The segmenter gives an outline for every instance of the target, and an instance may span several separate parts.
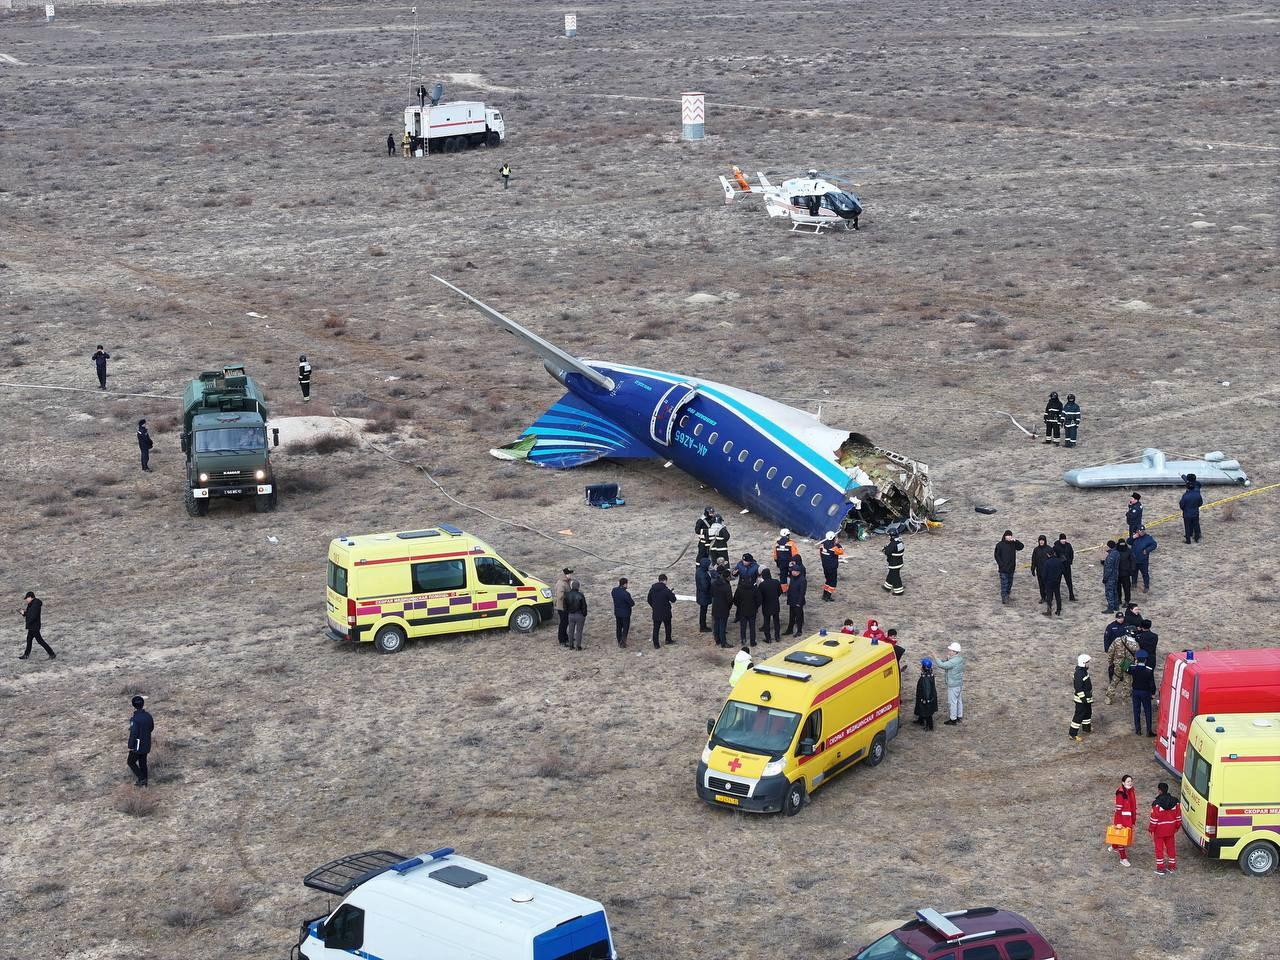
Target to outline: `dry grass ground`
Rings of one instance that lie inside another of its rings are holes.
[[[1091,547],[1119,529],[1125,496],[1066,489],[1060,472],[1155,444],[1176,452],[1223,448],[1263,483],[1280,474],[1275,349],[1276,22],[1240,0],[1201,3],[812,6],[653,3],[580,5],[577,41],[559,39],[561,8],[481,2],[424,7],[431,75],[476,74],[448,94],[491,98],[508,118],[505,148],[413,162],[382,156],[406,99],[407,12],[386,3],[76,7],[48,28],[25,14],[1,19],[0,122],[0,302],[6,383],[93,386],[89,353],[108,345],[114,390],[172,396],[193,372],[239,357],[274,390],[278,414],[301,414],[291,360],[304,351],[316,366],[315,414],[331,409],[373,421],[360,443],[281,451],[282,511],[265,517],[223,504],[199,521],[184,515],[174,401],[6,387],[0,472],[9,594],[41,592],[57,663],[2,661],[0,691],[7,755],[0,777],[0,955],[67,958],[284,957],[301,919],[324,905],[299,884],[302,873],[337,854],[380,846],[413,853],[443,844],[603,900],[630,960],[836,960],[918,906],[1004,905],[1030,915],[1069,960],[1244,960],[1268,955],[1280,933],[1276,887],[1185,850],[1177,879],[1156,880],[1145,844],[1126,873],[1101,848],[1114,782],[1131,771],[1148,799],[1161,772],[1119,708],[1103,709],[1090,743],[1066,741],[1073,656],[1099,647],[1103,621]],[[606,589],[624,573],[640,588],[677,554],[704,502],[725,506],[737,545],[763,554],[774,531],[660,465],[602,465],[559,475],[488,458],[560,393],[539,367],[427,278],[438,272],[577,352],[710,376],[806,405],[929,462],[955,509],[944,531],[908,541],[905,597],[884,600],[877,544],[852,549],[840,606],[811,610],[813,626],[873,615],[900,629],[913,660],[959,637],[971,652],[965,726],[902,734],[882,768],[849,772],[793,820],[740,818],[701,806],[691,784],[705,722],[726,694],[727,658],[709,656],[682,609],[679,645],[658,654],[612,646]],[[541,577],[574,563],[593,603],[585,654],[564,654],[547,631],[420,643],[394,658],[332,645],[321,634],[325,545],[336,534],[437,523],[460,522]],[[1280,619],[1274,578],[1280,495],[1263,494],[1205,515],[1206,542],[1193,550],[1163,525],[1147,608],[1167,648],[1274,644]],[[749,170],[859,169],[868,211],[860,234],[799,239],[755,210],[722,206],[714,177],[734,161]],[[1000,608],[989,551],[1003,528],[1073,536],[1083,599],[1058,623],[1039,617],[1024,576],[1015,606]],[[1051,388],[1082,397],[1085,444],[1074,454],[1027,443],[994,409],[1031,421]],[[157,719],[153,785],[144,802],[123,786],[128,698],[143,691]],[[415,470],[379,453],[426,465],[462,500],[545,531],[573,529],[563,546],[453,505]],[[710,140],[679,143],[677,93],[707,91]],[[584,482],[620,480],[628,507],[592,513],[580,502]],[[132,423],[152,419],[156,474],[138,473]],[[1150,492],[1148,517],[1172,510],[1174,491]],[[692,291],[726,296],[721,305],[686,305]],[[516,172],[505,194],[495,172],[505,157]]]

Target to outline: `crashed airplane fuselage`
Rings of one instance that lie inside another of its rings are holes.
[[[748,391],[711,381],[617,363],[580,361],[442,280],[538,353],[547,369],[568,391],[509,447],[493,451],[496,457],[527,459],[539,465],[564,469],[598,460],[661,457],[745,507],[801,535],[817,538],[860,519],[873,529],[900,522],[907,528],[922,526],[936,511],[927,466],[877,446],[859,434],[829,427],[809,413]]]

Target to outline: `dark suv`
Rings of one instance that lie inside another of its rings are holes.
[[[918,910],[916,918],[855,954],[850,960],[1054,960],[1055,952],[1029,922],[1018,914],[989,907],[944,913],[931,909]]]

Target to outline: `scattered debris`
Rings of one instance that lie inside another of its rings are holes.
[[[1030,438],[1035,439],[1036,435],[1035,433],[1026,429],[1009,413],[1005,411],[997,410],[994,414],[1008,417],[1015,426]]]
[[[997,512],[996,508],[985,506],[975,506],[975,512],[986,515],[991,515]]]

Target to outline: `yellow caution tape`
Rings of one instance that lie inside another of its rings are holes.
[[[1280,488],[1280,482],[1277,482],[1205,504],[1200,508],[1203,510],[1233,502],[1253,495]],[[1181,510],[1167,515],[1149,523],[1144,523],[1144,528],[1148,530],[1159,525],[1181,517]],[[1085,550],[1099,550],[1105,548],[1105,542]],[[1030,562],[1022,564],[1021,569],[1030,569]],[[1127,533],[1119,538],[1122,539],[1127,536]]]

